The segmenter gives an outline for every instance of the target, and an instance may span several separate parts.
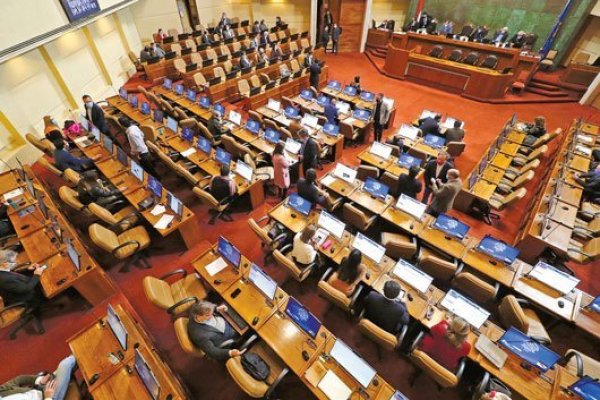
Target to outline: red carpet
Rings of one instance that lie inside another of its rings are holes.
[[[331,77],[348,83],[355,75],[361,75],[363,88],[382,92],[395,99],[397,109],[395,126],[412,120],[425,108],[444,113],[465,120],[467,150],[457,161],[457,166],[464,175],[468,174],[491,141],[495,139],[505,121],[515,112],[521,120],[532,120],[535,115],[545,114],[550,130],[558,127],[567,128],[575,117],[600,123],[600,111],[574,104],[553,104],[495,105],[478,103],[430,88],[387,78],[378,73],[365,56],[354,53],[326,57]],[[151,333],[159,350],[190,390],[194,399],[246,399],[221,364],[204,359],[194,359],[180,350],[167,314],[148,303],[142,292],[141,279],[149,272],[136,269],[127,274],[117,273],[119,266],[100,252],[95,252],[97,258],[121,289],[116,301],[129,301]],[[266,271],[283,285],[284,289],[301,300],[336,335],[348,343],[374,366],[382,376],[412,399],[460,399],[461,391],[453,390],[439,392],[427,377],[421,376],[413,389],[408,386],[408,377],[415,369],[405,356],[384,352],[382,361],[377,359],[374,344],[361,336],[356,327],[356,323],[316,294],[316,277],[310,278],[304,283],[305,293],[301,293],[299,284],[292,280],[286,282],[286,274],[272,265],[265,267]],[[0,383],[18,374],[53,368],[69,351],[65,340],[105,311],[102,307],[87,310],[76,296],[63,295],[51,303],[64,304],[64,308],[51,310],[43,316],[47,333],[41,337],[25,331],[20,333],[16,341],[9,341],[6,332],[1,333],[0,350],[3,367],[0,371]],[[262,265],[262,254],[257,240],[246,224],[248,217],[258,218],[265,215],[270,206],[266,204],[248,214],[244,211],[235,212],[233,223],[218,222],[212,226],[203,223],[200,234],[207,242],[187,252],[177,237],[161,238],[153,234],[153,243],[157,248],[151,250],[152,275],[157,276],[180,267],[190,268],[189,262],[220,235],[228,237],[247,257]],[[487,233],[512,242],[531,194],[523,202],[503,213],[501,222],[491,227],[466,215],[454,213],[472,226],[471,233],[478,238]],[[566,325],[560,325],[549,332],[553,340],[552,348],[561,354],[571,346],[596,357],[598,343],[594,343],[588,336]],[[194,197],[187,184],[160,168],[162,183],[191,207],[201,221],[207,221],[207,211]],[[310,399],[313,395],[294,377],[290,375],[284,381],[280,395],[281,399]],[[599,265],[589,265],[576,268],[582,282],[580,287],[593,294],[600,293],[600,284],[591,274]],[[361,145],[358,149],[346,149],[342,161],[349,164],[358,164],[355,155],[365,147]],[[51,187],[57,188],[61,181],[36,168]],[[79,219],[73,216],[72,220],[85,232],[87,226]],[[530,193],[534,193],[539,182],[535,180],[527,187]]]

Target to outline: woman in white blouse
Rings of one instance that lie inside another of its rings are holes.
[[[314,262],[318,254],[314,237],[317,229],[315,225],[311,224],[306,227],[303,231],[299,232],[294,236],[293,243],[293,248],[290,254],[293,259],[299,264],[306,266]]]

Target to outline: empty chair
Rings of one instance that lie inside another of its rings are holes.
[[[454,141],[450,142],[447,142],[446,144],[447,148],[446,151],[450,156],[451,158],[455,158],[461,155],[464,151],[466,147],[466,143],[464,142],[459,142]]]
[[[192,78],[195,86],[198,91],[203,91],[208,85],[208,83],[204,76],[201,72],[198,72],[194,74]]]
[[[461,61],[464,63],[470,65],[475,65],[478,63],[479,59],[479,53],[475,52],[471,52]]]
[[[419,268],[436,279],[443,281],[448,281],[452,279],[458,270],[458,262],[454,259],[434,251],[424,246],[420,247],[417,259]]]
[[[527,192],[526,188],[520,188],[511,192],[507,195],[503,196],[497,193],[493,194],[489,202],[490,206],[494,209],[500,211],[524,198]]]
[[[441,58],[443,53],[444,48],[440,45],[437,45],[433,47],[428,54],[429,56],[437,58]]]
[[[270,119],[266,119],[264,120],[265,126],[265,128],[270,128],[277,131],[279,130],[279,125],[274,121]]]
[[[174,108],[173,106],[174,116],[177,120],[183,120],[188,119],[188,115],[186,113],[181,107],[177,106],[175,106]]]
[[[217,146],[221,144],[221,140],[215,138],[205,125],[199,122],[198,125],[200,135],[204,136],[206,138],[211,141],[212,146]]]
[[[482,304],[493,301],[496,297],[500,286],[498,282],[493,285],[489,283],[469,272],[459,272],[454,278],[452,282],[452,286],[475,301],[477,303]]]
[[[222,81],[225,80],[226,76],[224,69],[220,66],[213,68],[213,76],[216,77],[221,77]]]
[[[150,236],[144,227],[140,225],[118,234],[96,223],[89,226],[88,231],[90,238],[94,244],[109,253],[116,258],[120,260],[129,259],[121,269],[120,272],[128,272],[132,263],[142,262],[147,269],[151,267],[148,263],[144,254],[144,250],[150,245]]]
[[[359,209],[350,203],[345,203],[343,209],[343,219],[350,225],[360,231],[364,232],[368,230],[377,218],[376,214],[371,215]]]
[[[177,29],[173,28],[172,29],[168,29],[168,31],[167,31],[169,36],[177,37],[178,35],[179,34]]]
[[[530,170],[529,171],[519,176],[513,181],[507,180],[505,179],[501,180],[497,186],[496,191],[502,194],[507,194],[516,190],[525,185],[533,179],[535,175],[534,171]]]
[[[146,96],[151,103],[155,108],[160,108],[160,100],[155,94],[151,92],[147,92]]]
[[[188,39],[185,41],[185,45],[187,49],[188,48],[192,49],[192,54],[196,53],[197,48],[195,43],[192,39]]]
[[[588,64],[589,60],[591,56],[590,54],[582,51],[580,51],[573,57],[572,61],[573,63],[582,64]]]
[[[253,88],[257,88],[262,86],[260,80],[257,75],[252,75],[250,78],[250,84],[252,87]]]
[[[205,299],[208,293],[197,273],[189,274],[183,269],[177,269],[166,274],[158,278],[151,276],[145,276],[143,279],[143,285],[144,293],[149,302],[170,314],[172,319],[188,310],[197,301]],[[172,281],[176,277],[179,279]]]
[[[261,223],[270,221],[268,216],[265,216],[256,221],[252,218],[248,218],[248,224],[251,229],[258,237],[261,243],[261,247],[266,250],[264,258],[264,264],[266,265],[268,260],[272,255],[273,251],[279,247],[284,239],[288,236],[284,231],[272,239],[269,232],[271,225],[267,223],[267,225],[262,226]]]
[[[226,45],[221,45],[219,49],[221,56],[226,55],[230,57],[231,55],[231,53],[229,47]]]
[[[596,380],[600,379],[600,361],[597,360],[575,349],[568,349],[566,352],[561,362],[570,374],[581,378],[585,376],[589,376]]]
[[[594,238],[582,243],[574,240],[570,240],[569,247],[567,250],[567,254],[570,259],[578,263],[582,264],[586,264],[590,262],[594,261],[600,257],[600,238]]]
[[[294,53],[294,52],[298,51],[298,46],[296,42],[294,41],[293,41],[289,43],[289,48],[290,52]]]
[[[576,237],[585,241],[592,239],[599,236],[600,232],[600,216],[595,216],[591,221],[587,221],[577,218],[575,221],[575,226],[572,232],[572,236]]]
[[[200,67],[203,61],[201,54],[195,51],[190,54],[190,63],[193,64],[198,64]]]
[[[174,116],[175,114],[175,112],[173,108],[170,103],[163,99],[160,99],[161,110],[166,114],[170,116]]]
[[[584,201],[581,205],[578,214],[579,217],[584,220],[589,221],[599,216],[600,216],[600,205],[588,201]]]
[[[399,188],[399,177],[386,171],[381,176],[381,180],[380,178],[381,183],[387,185],[390,189],[389,193],[393,196],[397,196]]]
[[[381,243],[386,249],[385,254],[393,259],[397,259],[401,258],[407,260],[413,259],[417,251],[417,241],[415,237],[410,237],[402,233],[382,232],[381,235]]]
[[[210,48],[211,49],[207,49],[205,55],[208,60],[211,60],[216,61],[218,57],[216,52],[214,49]]]
[[[562,128],[558,128],[550,132],[544,134],[535,140],[532,144],[528,145],[523,145],[519,147],[518,152],[525,155],[529,154],[539,147],[548,143],[557,137],[562,133]]]
[[[170,51],[175,52],[178,57],[182,56],[181,55],[182,47],[177,43],[172,43],[170,46]]]
[[[295,260],[287,255],[292,249],[292,244],[289,244],[280,249],[275,249],[272,254],[276,265],[280,267],[285,269],[296,281],[301,282],[305,280],[317,266],[316,262],[311,263],[307,266],[300,266],[296,264]]]
[[[195,195],[200,199],[203,204],[209,207],[209,212],[212,216],[208,223],[212,225],[219,218],[225,221],[229,222],[233,221],[233,220],[229,212],[229,207],[231,206],[231,202],[229,198],[225,198],[220,202],[210,193],[206,190],[199,187],[194,187],[192,190]]]
[[[37,162],[55,175],[61,177],[63,176],[63,171],[61,171],[47,160],[44,156],[41,156],[37,161]]]
[[[246,98],[250,97],[250,86],[247,80],[245,79],[239,79],[237,83],[239,95]]]
[[[114,214],[104,207],[96,203],[90,203],[87,207],[90,213],[106,224],[108,228],[114,231],[124,231],[130,229],[138,223],[140,219],[140,215],[133,206],[128,206],[123,208]]]
[[[376,167],[371,166],[367,165],[359,165],[357,168],[357,174],[356,178],[362,181],[364,181],[368,178],[378,179],[379,173],[379,169]]]
[[[510,166],[506,170],[504,176],[501,181],[503,183],[506,179],[511,181],[524,174],[535,169],[540,165],[540,161],[538,158],[527,163],[521,167]]]
[[[68,168],[64,170],[63,174],[63,178],[69,183],[71,187],[76,187],[82,178],[80,173],[77,172],[70,168]]]
[[[33,321],[36,327],[37,333],[41,335],[46,332],[39,318],[32,308],[26,304],[21,302],[16,302],[7,307],[4,303],[4,299],[0,296],[0,329],[15,325],[9,334],[10,340],[15,340],[17,332],[26,327],[29,323]]]
[[[318,283],[318,294],[343,310],[354,316],[356,302],[362,291],[363,285],[357,285],[350,297],[340,290],[331,285],[328,281],[334,272],[334,268],[328,268],[321,278]]]
[[[542,145],[530,153],[531,154],[525,155],[518,154],[512,159],[512,164],[518,167],[522,167],[527,163],[539,158],[548,151],[548,145]]]
[[[480,66],[484,68],[495,69],[498,63],[498,58],[494,55],[490,54],[485,57]]]
[[[340,134],[344,135],[344,145],[347,143],[353,146],[357,146],[357,140],[359,136],[360,132],[359,130],[354,128],[351,124],[340,120],[339,125]]]
[[[44,138],[40,139],[30,133],[26,133],[25,136],[27,141],[39,150],[53,157],[53,155],[55,148],[54,144],[49,140]]]
[[[292,74],[293,74],[302,70],[301,69],[300,65],[296,59],[292,59],[290,62],[290,67]]]
[[[300,42],[301,48],[304,50],[310,47],[310,44],[307,38],[302,38]]]
[[[453,49],[448,59],[448,60],[457,62],[461,60],[463,55],[463,51],[459,49]]]
[[[241,51],[241,46],[240,42],[236,42],[238,41],[231,43],[232,47],[232,50],[235,52]]]
[[[233,66],[231,61],[229,60],[228,60],[223,63],[223,67],[226,73],[229,74],[231,71],[232,73]]]
[[[518,299],[512,295],[506,295],[502,300],[498,308],[500,319],[504,327],[507,329],[512,326],[529,336],[539,341],[544,344],[550,344],[551,340],[541,320],[533,309],[524,307],[530,305],[527,301],[522,299]]]

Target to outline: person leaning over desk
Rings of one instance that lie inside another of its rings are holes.
[[[453,128],[447,129],[445,133],[446,143],[451,142],[462,142],[465,134],[464,130],[461,127],[462,123],[463,122],[459,120],[455,120],[453,126]]]
[[[224,361],[231,357],[241,356],[244,352],[237,349],[229,349],[221,347],[226,341],[238,338],[239,336],[233,328],[220,314],[227,311],[227,306],[223,305],[217,307],[215,304],[205,301],[200,301],[191,307],[189,313],[188,334],[192,343],[206,353],[207,356],[215,360]]]
[[[93,161],[90,159],[85,157],[81,158],[74,156],[68,152],[65,148],[65,141],[61,140],[54,143],[55,147],[54,156],[54,164],[59,170],[64,171],[69,168],[77,172],[82,172],[93,167]]]
[[[421,192],[422,188],[422,182],[416,178],[420,170],[419,166],[413,164],[409,169],[407,174],[403,173],[399,176],[398,183],[398,190],[397,197],[403,194],[410,197],[415,199],[417,198],[417,194]]]
[[[152,156],[146,144],[144,134],[137,125],[133,124],[131,120],[124,116],[119,118],[119,122],[126,130],[126,134],[130,147],[131,153],[133,156],[138,157],[141,165],[146,171],[155,177],[159,176],[154,168]]]

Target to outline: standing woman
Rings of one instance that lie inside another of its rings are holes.
[[[290,164],[284,154],[284,146],[282,142],[278,142],[276,146],[273,153],[272,160],[274,171],[274,183],[278,188],[281,199],[285,199],[287,195],[287,191],[290,185],[290,179],[289,168]]]

